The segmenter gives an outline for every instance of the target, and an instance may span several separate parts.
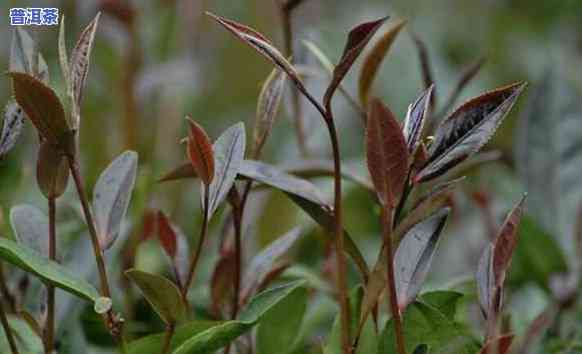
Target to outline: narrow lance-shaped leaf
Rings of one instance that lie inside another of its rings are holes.
[[[244,299],[251,295],[272,269],[276,261],[282,256],[294,245],[301,235],[302,231],[298,226],[276,240],[254,257],[246,271],[243,280],[244,286],[242,292],[242,298]]]
[[[402,193],[408,172],[408,153],[405,141],[400,126],[389,109],[378,100],[374,99],[371,104],[366,133],[366,153],[368,169],[371,175],[374,186],[381,202],[386,207],[394,207]]]
[[[365,57],[359,77],[359,97],[362,107],[367,107],[368,105],[371,88],[376,77],[381,64],[401,30],[407,22],[404,20],[399,20],[387,31],[386,31]]]
[[[425,220],[413,227],[405,236],[400,243],[398,248],[395,253],[394,262],[396,290],[399,308],[402,312],[407,305],[414,301],[422,286],[430,267],[438,242],[441,233],[443,229],[450,211],[447,207],[440,210]]]
[[[377,20],[361,24],[350,31],[347,41],[344,48],[342,56],[334,70],[332,80],[327,89],[324,96],[324,102],[325,106],[329,105],[334,94],[341,82],[363,50],[364,48],[382,24],[386,21],[388,17],[385,17]]]
[[[66,190],[69,178],[70,172],[66,157],[64,156],[62,152],[57,150],[49,142],[43,142],[40,146],[37,162],[36,176],[39,187],[44,196],[48,199],[57,198],[61,196]]]
[[[510,110],[525,87],[525,83],[517,83],[487,93],[472,99],[461,106],[446,119],[439,127],[435,136],[435,140],[429,150],[429,159],[427,163],[418,173],[415,177],[415,182],[423,182],[441,175],[481,149],[490,139],[499,125]]]
[[[95,216],[95,221],[100,243],[103,250],[109,249],[120,233],[121,225],[127,211],[136,178],[138,157],[136,152],[130,151],[126,151],[114,160],[100,176],[94,188],[93,199],[93,208]]]
[[[214,156],[210,139],[202,127],[195,122],[190,117],[186,117],[189,124],[189,136],[187,142],[188,152],[188,156],[192,165],[192,166],[205,185],[210,185],[214,177],[215,170],[214,161]]]
[[[157,235],[164,251],[170,259],[172,268],[176,279],[177,284],[181,287],[184,283],[187,276],[189,259],[189,250],[185,235],[179,227],[171,223],[167,216],[162,211],[158,211],[154,216],[157,229]]]
[[[430,104],[432,97],[432,93],[434,89],[434,85],[431,85],[428,89],[424,90],[414,103],[409,106],[404,123],[403,132],[407,145],[409,154],[413,155],[420,143],[422,137],[423,129],[426,119],[430,109]]]
[[[0,159],[8,153],[14,146],[22,130],[24,118],[24,112],[16,103],[11,101],[5,106],[4,118],[1,132],[0,133]]]
[[[70,91],[73,101],[73,113],[74,117],[73,128],[77,129],[79,125],[80,108],[84,89],[90,63],[90,57],[97,28],[100,16],[99,12],[82,32],[71,54],[70,69],[69,80],[70,78]]]
[[[60,66],[62,74],[64,79],[65,85],[67,92],[70,92],[70,68],[66,46],[66,41],[65,18],[64,13],[61,17],[61,21],[59,29],[58,45],[59,61]]]
[[[14,31],[11,47],[9,71],[16,72],[26,73],[37,78],[47,85],[49,81],[49,75],[47,63],[38,50],[38,45],[27,31],[23,28],[17,27]]]
[[[215,173],[214,178],[209,186],[209,197],[208,214],[210,218],[219,206],[223,202],[232,186],[240,169],[241,164],[244,159],[246,140],[244,124],[241,122],[230,127],[218,138],[213,146]]]
[[[173,325],[185,315],[186,308],[179,290],[174,283],[163,277],[134,269],[125,272],[126,276],[130,278],[138,287],[146,299],[164,322],[169,325]]]
[[[490,310],[498,311],[498,303],[494,307],[493,302],[498,302],[494,298],[499,298],[500,294],[496,294],[495,287],[495,280],[493,268],[494,243],[488,243],[482,253],[478,265],[476,276],[477,290],[479,302],[482,312],[486,318],[489,317]]]
[[[83,279],[77,278],[72,271],[41,255],[8,239],[0,238],[0,258],[25,271],[38,277],[44,282],[52,285],[86,300],[93,302],[100,297],[98,291],[91,285]]]
[[[7,74],[12,78],[15,101],[24,111],[28,117],[37,129],[42,137],[52,144],[64,148],[68,146],[67,136],[70,131],[65,116],[64,108],[55,92],[50,88],[37,79],[30,75],[17,72],[11,72]]]
[[[219,319],[222,315],[221,311],[230,314],[232,309],[227,309],[227,305],[232,305],[231,296],[234,286],[234,277],[236,270],[236,263],[233,251],[227,250],[229,251],[222,251],[220,258],[216,263],[211,279],[210,289],[212,301],[212,311]]]
[[[172,260],[176,257],[177,249],[177,237],[167,217],[162,211],[157,211],[157,218],[158,236],[161,244],[163,248],[166,253]]]
[[[18,243],[33,250],[38,253],[44,255],[48,255],[49,225],[48,217],[40,210],[32,205],[22,204],[13,207],[10,211],[10,222],[15,235],[16,235]]]
[[[258,100],[255,125],[254,130],[254,140],[253,153],[256,157],[261,151],[264,144],[270,133],[278,112],[280,104],[284,91],[286,77],[281,70],[274,69],[264,83]]]
[[[434,84],[434,82],[430,59],[428,51],[426,45],[419,36],[412,32],[412,36],[413,42],[417,50],[419,58],[422,76],[425,88],[427,89]],[[431,111],[433,110],[435,104],[436,98],[436,92],[434,92],[431,98],[429,106]]]

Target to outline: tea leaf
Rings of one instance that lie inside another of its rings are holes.
[[[443,229],[450,211],[447,207],[440,210],[425,220],[413,227],[405,236],[400,243],[395,253],[394,260],[394,275],[399,308],[402,312],[407,305],[414,301],[422,286],[430,267],[438,242],[441,233]]]
[[[90,63],[90,57],[97,28],[100,16],[99,12],[82,32],[71,54],[69,80],[70,78],[70,90],[72,98],[73,114],[74,121],[73,124],[73,128],[77,129],[79,125],[81,102]]]
[[[207,205],[209,218],[213,215],[219,205],[223,202],[232,186],[240,169],[241,164],[244,159],[245,147],[245,131],[244,124],[241,122],[230,127],[218,138],[213,146],[215,173],[214,178],[209,186],[209,205]]]
[[[280,70],[274,69],[264,83],[258,100],[256,118],[254,130],[254,142],[253,151],[255,155],[259,154],[272,129],[273,124],[277,116],[281,100],[284,92],[286,77]]]
[[[485,58],[480,58],[464,69],[449,98],[444,106],[443,111],[448,111],[453,105],[457,100],[459,96],[468,83],[476,76],[485,62]]]
[[[182,325],[177,326],[173,337],[172,338],[170,348],[174,350],[191,337],[208,329],[218,325],[222,322],[210,321],[193,321]],[[127,350],[128,354],[158,354],[162,351],[164,340],[166,333],[154,334],[140,338],[129,343]]]
[[[180,291],[174,283],[163,277],[134,269],[130,269],[124,273],[129,278],[136,284],[148,302],[164,322],[169,325],[174,324],[184,316],[186,312],[186,306],[183,301]]]
[[[231,305],[231,294],[233,293],[234,281],[234,277],[236,270],[236,263],[234,255],[234,251],[222,251],[220,258],[216,263],[211,280],[211,286],[212,310],[215,316],[219,318],[221,317],[221,309],[226,312],[225,305]]]
[[[417,50],[420,62],[422,76],[425,88],[427,89],[434,84],[434,82],[428,50],[425,43],[412,31],[412,36],[413,42]],[[434,104],[436,100],[436,90],[434,90],[431,100],[429,104],[430,110],[432,111]]]
[[[32,76],[23,73],[13,72],[7,73],[12,79],[15,100],[24,111],[26,115],[36,127],[42,137],[52,144],[66,149],[68,143],[67,139],[70,131],[65,117],[65,113],[62,104],[55,92],[50,88]]]
[[[62,152],[57,150],[49,142],[42,142],[40,146],[37,162],[36,176],[39,187],[44,196],[48,199],[57,198],[61,196],[66,190],[69,178],[70,172],[67,159]]]
[[[374,21],[363,23],[351,30],[344,48],[342,56],[334,70],[332,80],[327,89],[324,96],[324,103],[327,108],[330,105],[332,97],[339,86],[341,82],[374,34],[387,19],[389,17],[385,17]]]
[[[368,107],[370,91],[381,64],[401,30],[407,22],[404,20],[399,20],[387,31],[386,31],[365,57],[359,77],[359,96],[362,107]]]
[[[420,301],[433,307],[437,309],[450,320],[453,321],[455,320],[457,312],[457,307],[459,302],[464,295],[461,293],[455,291],[445,290],[437,290],[423,293],[420,297]]]
[[[157,218],[158,236],[161,244],[164,250],[169,257],[173,260],[175,259],[177,251],[177,237],[175,232],[170,222],[166,216],[162,211],[157,211]]]
[[[63,13],[61,16],[61,22],[59,27],[58,48],[59,58],[59,62],[62,74],[64,79],[65,85],[67,92],[69,92],[71,87],[70,76],[70,68],[66,45],[65,15]]]
[[[134,186],[137,172],[137,162],[138,158],[137,153],[130,151],[126,151],[115,159],[100,176],[94,188],[93,199],[93,208],[95,216],[95,222],[102,249],[106,250],[110,248],[120,233],[121,225],[127,211]]]
[[[188,149],[188,156],[192,165],[192,166],[205,185],[209,185],[213,180],[215,171],[214,162],[214,158],[211,141],[202,127],[195,122],[189,117],[187,117],[190,129],[189,130],[189,137],[187,141]]]
[[[415,177],[415,182],[423,182],[439,176],[481,149],[487,143],[512,107],[525,87],[525,83],[517,83],[484,94],[473,99],[464,104],[449,116],[439,127],[435,136],[435,140],[429,150],[429,159],[427,163]]]
[[[423,127],[430,110],[430,103],[432,99],[432,94],[434,90],[434,85],[432,85],[422,93],[413,104],[409,106],[404,123],[403,132],[407,145],[409,154],[413,155],[420,143],[422,136]]]
[[[204,331],[195,334],[171,353],[175,354],[200,354],[213,352],[223,347],[251,329],[266,315],[282,301],[297,291],[303,291],[304,287],[304,282],[298,281],[267,290],[254,297],[246,308],[240,314],[238,320],[234,320],[221,323]]]
[[[379,100],[375,99],[371,104],[366,133],[366,150],[367,164],[372,180],[381,203],[387,207],[394,207],[399,199],[406,182],[408,167],[408,154],[405,140],[398,123],[388,108],[382,104]]]
[[[76,277],[74,273],[70,270],[28,248],[21,246],[14,242],[4,238],[0,238],[0,258],[9,263],[21,269],[38,277],[44,282],[59,288],[76,296],[84,299],[93,302],[100,296],[98,292],[94,287],[84,280]]]
[[[23,204],[12,207],[10,211],[10,222],[18,243],[33,250],[38,253],[44,255],[48,255],[49,231],[49,223],[48,218],[41,210],[31,205]]]
[[[243,176],[285,192],[293,194],[317,204],[322,205],[327,205],[317,187],[310,182],[288,174],[283,172],[275,167],[259,161],[250,160],[246,160],[241,164],[240,173]]]
[[[514,335],[508,334],[509,335],[504,335],[494,339],[488,341],[484,346],[479,352],[479,354],[505,354],[509,353],[509,350],[513,341]]]
[[[24,320],[12,315],[7,315],[7,320],[17,343],[20,353],[41,353],[44,351],[44,347],[42,339],[42,336],[37,335],[33,327],[32,327]],[[5,353],[12,353],[12,352],[6,338],[4,330],[0,331],[0,352]]]
[[[489,316],[489,312],[493,307],[494,297],[498,299],[500,294],[495,290],[495,278],[493,268],[494,260],[493,262],[494,247],[494,243],[489,243],[481,254],[475,278],[476,278],[478,298],[482,312],[486,318]],[[496,304],[494,311],[498,311],[499,306]]]
[[[296,242],[302,234],[302,230],[300,227],[296,227],[274,241],[253,258],[245,273],[242,284],[243,284],[242,294],[241,298],[244,299],[253,294],[274,266],[276,261],[286,253]]]
[[[24,119],[24,111],[14,102],[10,101],[5,108],[3,125],[0,134],[0,159],[8,153],[14,146],[22,130]]]
[[[27,31],[22,28],[18,27],[14,30],[11,47],[9,71],[14,72],[26,73],[42,81],[43,83],[48,85],[49,79],[49,75],[47,63],[38,50],[38,44],[33,39]]]
[[[279,353],[283,354],[291,352],[301,329],[301,326],[307,306],[307,289],[302,287],[293,292],[270,309],[262,318],[258,326],[256,337],[257,352],[262,353]]]

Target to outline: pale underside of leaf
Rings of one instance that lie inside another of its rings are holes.
[[[4,118],[1,132],[0,133],[0,159],[10,151],[15,145],[17,140],[21,133],[24,120],[24,112],[15,102],[11,101],[5,106]]]
[[[270,133],[278,112],[280,104],[284,91],[286,77],[280,69],[274,69],[264,83],[258,100],[255,125],[254,130],[254,140],[253,153],[258,155]]]
[[[31,205],[25,204],[14,206],[10,211],[10,223],[19,243],[35,251],[40,254],[44,255],[48,255],[49,224],[48,217],[39,209]]]
[[[493,259],[494,245],[490,243],[485,248],[480,258],[476,275],[477,286],[479,302],[482,311],[487,318],[492,306],[492,298],[495,291],[495,280],[493,268]]]
[[[49,81],[49,77],[48,66],[45,60],[38,50],[38,45],[27,31],[22,28],[17,27],[14,31],[11,49],[9,71],[16,72],[26,73],[37,78],[47,85]]]
[[[413,155],[421,140],[423,128],[428,114],[430,110],[430,103],[432,99],[432,93],[434,89],[434,85],[431,85],[429,88],[423,91],[414,103],[409,106],[404,123],[403,132],[408,148],[409,153]]]

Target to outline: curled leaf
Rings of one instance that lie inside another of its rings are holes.
[[[7,74],[12,78],[14,95],[16,101],[37,129],[41,136],[53,145],[63,148],[70,148],[69,134],[70,130],[65,115],[64,109],[57,95],[51,88],[32,76],[27,74],[16,72],[11,72]]]
[[[278,112],[280,104],[284,91],[286,77],[283,72],[277,69],[274,69],[264,83],[258,100],[256,118],[254,130],[254,144],[253,151],[255,156],[259,154],[264,144],[270,133]]]
[[[367,44],[382,24],[386,21],[388,17],[385,17],[374,21],[363,23],[351,30],[344,48],[342,56],[334,70],[332,80],[327,89],[324,96],[324,103],[326,107],[331,104],[331,100],[336,90],[345,76],[348,72]]]
[[[180,292],[174,283],[163,277],[134,269],[130,269],[124,273],[128,277],[136,284],[146,299],[164,322],[169,325],[173,325],[185,315],[186,308]]]
[[[381,64],[401,30],[407,22],[404,20],[399,20],[387,31],[386,31],[365,57],[359,77],[359,95],[361,106],[366,107],[368,106],[370,91],[372,87],[373,83]]]
[[[80,108],[86,80],[88,73],[90,61],[90,57],[97,28],[100,16],[99,12],[82,32],[71,54],[71,59],[69,67],[70,71],[69,77],[70,83],[70,93],[72,97],[73,113],[73,128],[77,129],[79,125]]]
[[[402,194],[408,172],[408,154],[405,140],[399,125],[392,113],[381,101],[376,99],[371,102],[370,110],[366,132],[366,148],[367,166],[377,193],[382,204],[388,207],[394,207]]]
[[[138,157],[136,152],[130,151],[126,151],[114,160],[100,176],[94,188],[93,195],[93,208],[95,215],[96,228],[98,232],[100,243],[103,250],[109,249],[117,238],[120,232],[122,222],[127,211],[136,178]]]
[[[403,132],[407,145],[409,153],[413,155],[420,143],[422,136],[423,127],[430,109],[430,104],[432,97],[432,93],[434,89],[434,85],[431,85],[429,88],[422,92],[415,102],[409,106],[404,123]]]
[[[202,127],[188,117],[187,119],[189,124],[189,136],[187,142],[188,149],[187,149],[189,158],[192,166],[205,185],[209,185],[213,180],[215,171],[214,162],[214,156],[210,139]]]
[[[14,146],[22,130],[24,118],[24,111],[16,103],[11,101],[5,106],[4,119],[1,132],[0,133],[0,159],[8,153]]]
[[[445,120],[437,130],[434,141],[429,150],[429,159],[427,163],[418,173],[415,177],[415,182],[423,182],[439,176],[477,152],[487,143],[512,107],[525,87],[525,83],[516,83],[484,94],[473,99],[462,105]]]
[[[43,142],[40,146],[37,162],[36,176],[39,187],[44,196],[48,199],[59,198],[65,191],[68,183],[70,172],[67,159],[62,152],[56,149],[49,142]]]
[[[440,210],[425,220],[414,226],[405,236],[400,243],[395,253],[394,260],[394,274],[398,304],[401,311],[416,298],[428,273],[438,242],[441,233],[443,229],[450,211],[447,207]]]

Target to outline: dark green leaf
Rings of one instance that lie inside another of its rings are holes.
[[[0,237],[0,258],[38,277],[43,281],[62,289],[72,294],[92,302],[98,298],[99,294],[95,288],[84,280],[76,277],[72,271],[27,248],[21,246],[12,241]]]
[[[433,307],[437,309],[450,320],[454,321],[456,316],[457,310],[457,306],[459,301],[463,296],[463,294],[455,291],[443,290],[437,290],[423,293],[420,297],[420,301]]]
[[[109,249],[117,238],[121,230],[121,225],[127,211],[135,183],[137,171],[137,153],[132,151],[126,151],[114,160],[100,176],[94,188],[93,195],[93,209],[95,216],[95,222],[98,233],[101,246],[103,250]]]
[[[191,337],[208,329],[217,326],[220,322],[208,321],[194,321],[177,327],[171,342],[170,349],[174,350],[186,341]],[[155,334],[144,337],[129,343],[128,348],[128,354],[158,354],[162,351],[164,339],[166,335],[164,331],[164,333]]]
[[[182,318],[186,312],[186,306],[183,301],[180,291],[175,284],[164,277],[140,271],[135,269],[132,269],[125,272],[125,275],[129,277],[138,287],[146,299],[164,322],[169,325],[174,324]]]

